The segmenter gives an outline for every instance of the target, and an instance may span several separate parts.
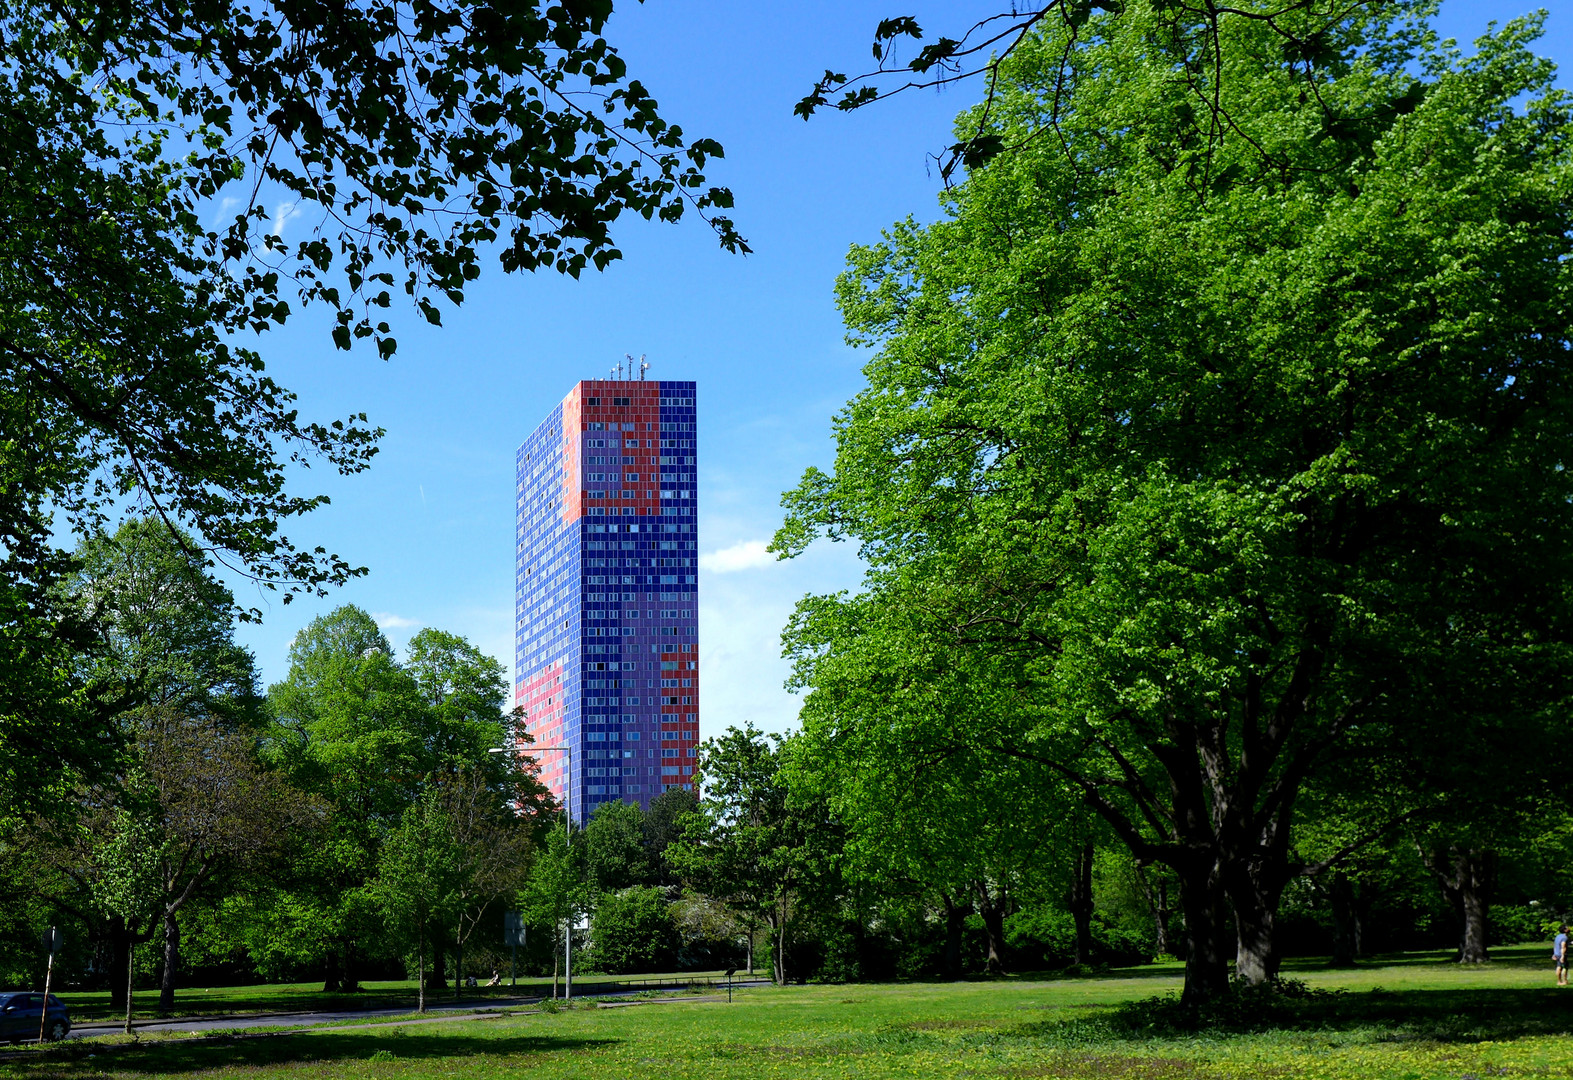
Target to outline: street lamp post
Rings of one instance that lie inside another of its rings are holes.
[[[573,746],[566,744],[554,746],[528,747],[521,749],[515,748],[518,752],[527,753],[560,750],[568,755],[568,772],[564,803],[565,815],[565,852],[571,848],[571,802],[573,791]],[[565,931],[564,973],[565,1000],[571,1000],[572,992],[571,969],[571,942],[574,919],[571,903]],[[507,753],[508,747],[489,748],[490,753]]]

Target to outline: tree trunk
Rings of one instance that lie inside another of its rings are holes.
[[[463,974],[463,943],[456,933],[454,948],[454,997],[456,1001],[460,1000],[464,983]]]
[[[1488,868],[1481,863],[1471,862],[1465,885],[1460,891],[1463,920],[1463,932],[1459,958],[1461,963],[1481,963],[1489,961],[1487,946],[1488,919],[1491,889],[1488,878],[1494,876]]]
[[[1155,929],[1154,947],[1156,957],[1177,955],[1169,938],[1168,925],[1170,917],[1170,912],[1167,882],[1160,879],[1157,885],[1155,900],[1152,906]]]
[[[1225,930],[1225,898],[1214,864],[1180,869],[1181,906],[1186,926],[1185,976],[1182,1003],[1193,1006],[1224,993],[1228,990],[1228,972]]]
[[[942,896],[944,905],[946,925],[944,968],[946,977],[953,980],[959,978],[961,973],[961,950],[967,907],[954,902],[948,894]]]
[[[423,931],[418,931],[417,935],[418,965],[417,972],[418,994],[418,1013],[426,1013],[425,984],[425,954],[424,949],[425,939]]]
[[[135,940],[133,935],[128,934],[127,947],[125,1010],[124,1035],[133,1035],[133,1026],[132,1022],[133,1010],[134,948]]]
[[[1235,891],[1232,895],[1237,935],[1236,974],[1249,985],[1259,985],[1278,978],[1280,960],[1275,947],[1275,933],[1276,913],[1281,895],[1281,887],[1262,887],[1263,883],[1257,880],[1250,889]]]
[[[445,949],[439,940],[433,939],[433,968],[430,984],[433,989],[445,989],[447,985],[445,966]]]
[[[774,982],[781,986],[785,986],[784,937],[784,920],[777,911],[766,916],[767,926],[771,934],[772,974]]]
[[[559,982],[560,964],[563,954],[561,950],[556,948],[554,943],[553,952],[552,996],[555,1001],[559,996]]]
[[[1075,926],[1075,964],[1086,965],[1091,962],[1092,950],[1091,920],[1094,908],[1092,888],[1092,876],[1094,847],[1090,839],[1076,852],[1068,904]]]
[[[1005,974],[1004,958],[1005,950],[1003,923],[1006,913],[1006,899],[1003,893],[998,900],[992,895],[987,884],[979,880],[975,886],[978,910],[983,922],[986,940],[986,971],[990,974]]]
[[[776,968],[779,985],[785,986],[787,978],[785,960],[785,920],[783,919],[777,936],[776,951]]]
[[[324,978],[323,993],[334,993],[340,991],[342,984],[338,961],[338,955],[331,947],[324,956]]]
[[[130,939],[123,918],[116,916],[109,920],[106,930],[110,1000],[110,1008],[117,1011],[125,1008],[128,982],[127,977],[128,948]]]
[[[1495,852],[1483,848],[1451,844],[1444,850],[1422,850],[1422,859],[1437,881],[1461,922],[1461,939],[1457,960],[1462,963],[1488,963],[1487,937],[1489,910],[1495,885],[1497,857]]]
[[[357,993],[361,989],[358,982],[355,960],[355,947],[353,942],[347,942],[344,947],[341,981],[341,990],[346,993]]]
[[[167,1015],[173,1012],[175,1005],[176,982],[180,960],[180,950],[181,938],[178,920],[173,911],[165,914],[163,926],[164,936],[164,958],[158,1009],[161,1015]]]
[[[1331,963],[1334,967],[1353,967],[1359,954],[1358,941],[1358,917],[1355,907],[1354,889],[1345,872],[1341,870],[1334,874],[1329,893],[1333,924],[1333,951]]]

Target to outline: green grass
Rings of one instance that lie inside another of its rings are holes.
[[[1324,1080],[1573,1076],[1573,991],[1554,988],[1545,945],[1499,951],[1500,960],[1483,968],[1461,968],[1435,956],[1396,956],[1346,973],[1298,963],[1287,973],[1325,992],[1301,999],[1276,1028],[1252,1031],[1143,1029],[1144,1022],[1162,1013],[1150,999],[1179,990],[1179,968],[1163,965],[1083,979],[1018,978],[963,983],[792,987],[741,991],[731,1006],[725,1000],[509,1014],[497,1018],[346,1030],[323,1029],[251,1039],[168,1039],[132,1046],[106,1039],[28,1052],[0,1065],[0,1077],[36,1080],[103,1076],[131,1080],[161,1077],[279,1080],[307,1077],[425,1080],[439,1077],[589,1080],[808,1078],[1117,1078],[1121,1080],[1212,1080],[1216,1078],[1316,1078]]]

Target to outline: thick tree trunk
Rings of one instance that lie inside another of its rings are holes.
[[[345,943],[342,962],[341,991],[348,993],[356,993],[361,989],[358,982],[355,949],[353,942]]]
[[[1068,904],[1075,926],[1075,964],[1084,965],[1091,963],[1092,949],[1091,920],[1094,908],[1092,888],[1092,877],[1094,846],[1089,839],[1076,853]]]
[[[1249,887],[1232,892],[1230,898],[1233,902],[1237,935],[1236,974],[1249,985],[1260,985],[1278,977],[1280,961],[1275,945],[1276,915],[1283,887],[1257,878]]]
[[[164,955],[158,1007],[160,1013],[166,1015],[172,1012],[175,1006],[176,983],[180,960],[180,950],[181,938],[178,920],[175,913],[169,912],[163,917]]]
[[[1181,906],[1186,926],[1185,979],[1181,1002],[1194,1006],[1226,992],[1228,988],[1228,961],[1226,949],[1226,906],[1224,893],[1213,866],[1200,866],[1180,871]]]
[[[1006,899],[1003,894],[997,900],[991,893],[987,883],[980,881],[976,884],[977,909],[983,921],[986,941],[986,971],[990,974],[1005,974],[1004,956],[1005,950],[1003,923],[1006,913]]]
[[[1463,932],[1459,958],[1461,963],[1481,963],[1489,961],[1487,938],[1490,892],[1490,887],[1473,878],[1461,892],[1461,903],[1463,919]]]
[[[1353,967],[1359,954],[1358,941],[1358,917],[1355,904],[1354,889],[1345,872],[1340,870],[1334,874],[1329,893],[1333,925],[1333,951],[1331,963],[1335,967]]]
[[[946,927],[944,962],[946,977],[950,979],[960,978],[961,970],[961,948],[966,915],[968,910],[967,906],[956,904],[946,893],[943,897]]]
[[[1422,857],[1461,921],[1461,939],[1457,960],[1462,963],[1488,963],[1487,938],[1490,906],[1495,885],[1497,857],[1495,852],[1484,848],[1452,844],[1444,850],[1422,851]]]
[[[337,952],[330,948],[324,956],[324,978],[323,993],[332,993],[340,991],[342,984]]]

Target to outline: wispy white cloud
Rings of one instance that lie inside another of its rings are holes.
[[[390,613],[382,612],[374,612],[372,616],[380,628],[385,630],[392,629],[406,629],[419,627],[423,625],[420,621]]]
[[[275,209],[271,226],[269,231],[276,237],[282,238],[284,228],[289,221],[296,217],[301,216],[302,212],[295,201],[286,201],[278,204]]]
[[[775,563],[776,557],[767,550],[767,542],[762,540],[741,541],[729,547],[699,556],[700,569],[715,573],[728,573],[758,568]]]
[[[769,574],[714,575],[702,582],[699,603],[700,660],[705,686],[700,724],[703,738],[718,735],[727,728],[751,722],[764,731],[784,732],[795,728],[800,701],[783,686],[791,671],[789,661],[781,656],[781,634],[797,602],[807,593],[821,594],[857,586],[862,568],[850,546],[819,542],[796,559],[781,563]]]

